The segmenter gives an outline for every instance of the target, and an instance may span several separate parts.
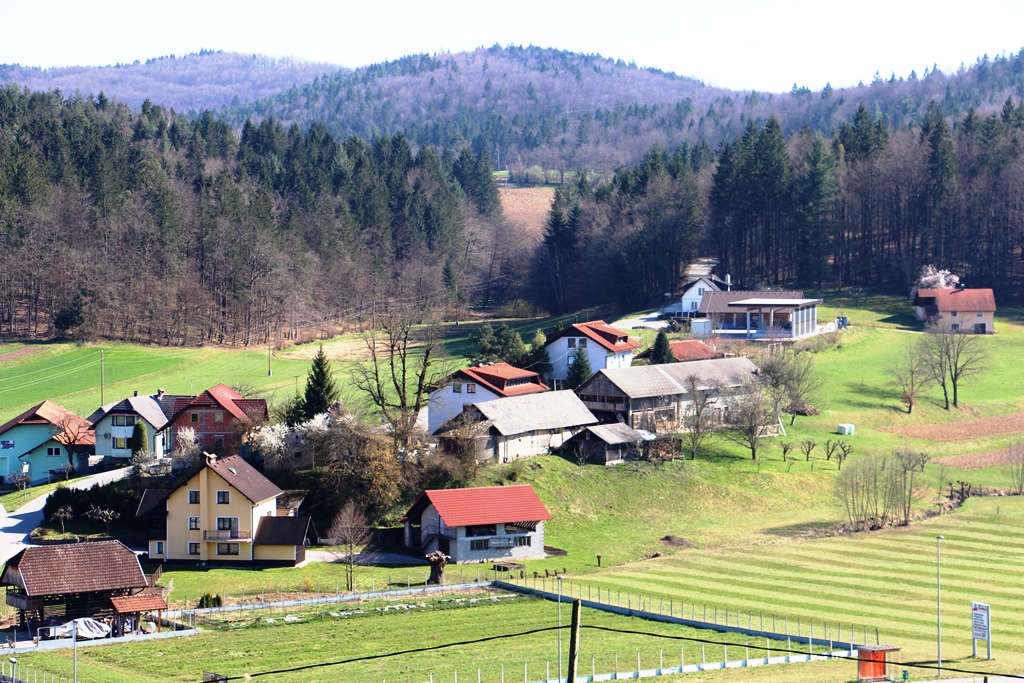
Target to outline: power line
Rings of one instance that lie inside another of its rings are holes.
[[[470,640],[379,654],[369,655],[331,662],[325,662],[281,669],[219,678],[223,681],[245,680],[262,676],[281,674],[358,662],[375,660],[410,654],[433,651],[454,647],[521,637],[550,631],[559,630],[559,626],[552,626],[516,633],[491,636]]]

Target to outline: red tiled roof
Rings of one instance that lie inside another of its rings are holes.
[[[150,594],[148,595],[141,595],[117,597],[112,597],[110,600],[116,612],[120,614],[128,614],[140,612],[144,612],[164,610],[168,610],[168,605],[162,596]]]
[[[55,426],[60,426],[63,420],[67,418],[82,427],[84,431],[79,442],[83,444],[91,437],[90,443],[94,443],[94,435],[84,433],[89,429],[90,425],[87,421],[70,411],[47,400],[31,408],[0,426],[0,435],[19,424],[44,424],[48,423]]]
[[[279,495],[284,492],[237,454],[224,458],[208,459],[206,465],[252,502],[257,503]]]
[[[254,412],[264,417],[268,415],[266,399],[246,399],[226,385],[219,384],[194,397],[175,398],[172,422],[185,410],[195,407],[214,407],[219,406],[225,409],[235,418],[244,423],[250,425],[254,424],[249,414]]]
[[[574,324],[547,337],[547,344],[566,336],[584,336],[594,341],[606,349],[614,353],[632,350],[639,348],[640,344],[630,339],[628,335],[610,326],[602,320]]]
[[[712,359],[719,358],[724,355],[709,347],[699,340],[678,340],[669,342],[670,349],[676,361],[681,362]],[[638,358],[649,358],[654,347],[650,347],[639,354]]]
[[[20,583],[28,596],[35,596],[142,588],[149,585],[135,554],[121,542],[115,540],[98,542],[48,546],[29,546],[6,562],[4,573],[5,583],[11,584],[18,579],[8,575],[12,569],[17,569],[21,576]]]
[[[444,523],[449,527],[548,520],[552,517],[530,485],[483,487],[460,489],[429,490],[422,492],[405,517],[410,518],[420,515],[427,504],[433,504]]]
[[[508,363],[503,362],[476,366],[472,366],[459,371],[456,375],[463,375],[471,380],[479,383],[500,396],[504,397],[520,395],[544,391],[550,388],[541,382],[538,373],[514,367]],[[531,381],[508,386],[509,381],[528,379]]]
[[[966,289],[922,289],[917,292],[917,299],[934,298],[934,305],[939,312],[996,312],[996,306],[992,288]]]

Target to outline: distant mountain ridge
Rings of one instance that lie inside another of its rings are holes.
[[[144,62],[97,67],[77,66],[46,69],[6,64],[0,65],[0,83],[14,83],[38,91],[60,89],[66,98],[78,92],[84,96],[97,95],[102,91],[107,97],[123,102],[137,112],[146,99],[183,113],[197,113],[206,109],[215,110],[270,96],[298,84],[310,82],[320,76],[345,70],[341,66],[262,56],[204,50],[199,53],[177,57],[173,55],[149,59]]]
[[[254,122],[270,119],[305,130],[318,121],[337,138],[356,136],[370,141],[375,135],[401,133],[415,147],[427,144],[442,148],[469,146],[476,152],[487,152],[495,167],[521,172],[532,165],[569,172],[581,167],[603,173],[636,163],[657,143],[671,150],[682,148],[696,169],[708,165],[720,143],[735,139],[752,123],[759,126],[774,115],[787,135],[806,127],[830,135],[851,118],[861,102],[894,129],[919,123],[932,100],[946,117],[961,118],[972,106],[980,115],[998,111],[1008,96],[1024,97],[1024,61],[1021,54],[982,59],[950,76],[937,70],[886,79],[877,76],[869,85],[814,91],[795,85],[789,93],[738,92],[706,86],[700,81],[614,59],[545,48],[496,45],[462,53],[409,56],[352,70],[254,56],[212,52],[115,67],[45,70],[0,65],[0,79],[43,91],[60,87],[65,95],[102,92],[137,109],[144,99],[188,113],[210,108],[238,131],[249,118]]]

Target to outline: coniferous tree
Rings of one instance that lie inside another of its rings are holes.
[[[570,367],[567,376],[565,388],[572,390],[576,389],[592,376],[593,372],[590,365],[587,353],[578,347],[574,357],[574,361]]]
[[[310,419],[326,411],[338,398],[338,390],[334,381],[329,361],[321,344],[313,360],[311,368],[308,374],[302,402],[302,409],[306,418]]]
[[[130,445],[132,453],[136,454],[148,448],[148,431],[144,422],[138,419],[134,426],[131,438]]]
[[[660,330],[652,347],[650,358],[650,364],[664,364],[677,362],[671,350],[667,335],[664,330]]]
[[[801,281],[816,284],[819,290],[829,270],[829,258],[834,227],[835,199],[838,189],[835,158],[821,135],[815,135],[805,161],[805,173],[798,188],[796,219],[798,228],[797,273]]]

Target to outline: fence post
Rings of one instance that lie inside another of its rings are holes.
[[[701,646],[701,654],[702,666],[706,665],[705,646],[703,643]]]
[[[728,662],[727,645],[723,645],[723,668],[725,668],[724,664]]]

